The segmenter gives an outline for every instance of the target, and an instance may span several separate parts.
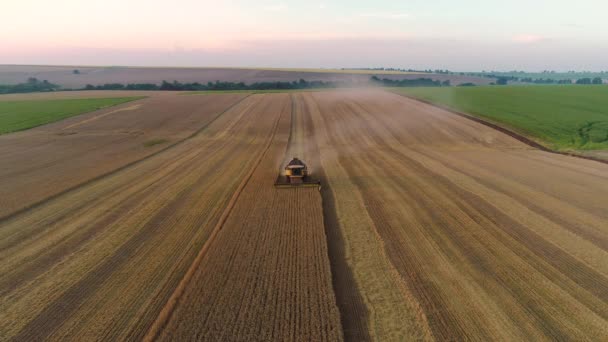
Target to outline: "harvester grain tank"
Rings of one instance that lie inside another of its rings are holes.
[[[287,179],[290,184],[302,184],[304,178],[308,176],[308,170],[306,165],[301,160],[297,158],[293,158],[285,167],[285,175]]]
[[[301,160],[295,157],[284,167],[283,172],[279,175],[275,184],[276,187],[284,187],[315,186],[320,186],[320,181],[318,180],[311,179],[308,169],[307,165]]]

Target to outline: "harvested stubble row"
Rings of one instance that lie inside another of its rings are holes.
[[[299,157],[306,158],[305,147],[300,146],[303,128],[296,112],[290,115],[287,107],[279,124],[273,141],[266,154],[244,189],[225,224],[212,243],[159,337],[161,340],[287,341],[336,341],[342,339],[340,318],[332,287],[320,194],[317,188],[275,189],[273,183],[285,154],[290,128],[292,137],[289,153],[304,153]]]
[[[303,94],[308,110],[312,115],[323,168],[333,192],[340,229],[344,237],[346,258],[370,315],[367,328],[372,338],[379,340],[435,339],[440,340],[606,340],[608,336],[608,204],[608,165],[534,150],[512,138],[474,122],[422,103],[381,92],[368,91]],[[357,321],[358,317],[346,314],[346,321]]]
[[[210,233],[239,182],[260,155],[285,104],[280,95],[255,95],[247,98],[223,114],[201,133],[172,148],[114,174],[73,190],[1,223],[0,230],[0,340],[30,341],[35,340],[135,340],[143,337]]]

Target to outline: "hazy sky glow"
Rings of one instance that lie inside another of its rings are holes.
[[[316,67],[363,67],[448,68],[456,70],[514,69],[607,70],[606,57],[608,51],[608,0],[518,0],[502,1],[490,0],[328,1],[299,1],[117,0],[92,1],[74,0],[22,0],[1,2],[0,21],[4,25],[0,35],[0,64],[54,64],[220,66]]]

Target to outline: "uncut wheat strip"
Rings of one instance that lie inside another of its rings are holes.
[[[248,339],[264,339],[268,338],[259,333],[258,329],[262,326],[271,326],[272,322],[269,315],[260,315],[259,311],[261,307],[268,307],[268,303],[266,293],[272,291],[268,284],[271,279],[270,275],[272,262],[268,256],[268,249],[273,248],[280,247],[283,239],[279,236],[283,233],[277,230],[276,221],[272,220],[263,220],[255,225],[261,230],[257,235],[261,238],[254,242],[258,248],[255,254],[254,263],[250,266],[256,271],[248,271],[256,274],[252,282],[244,288],[242,294],[244,298],[250,298],[251,300],[246,308],[240,311],[236,320],[242,324],[235,331],[235,336],[242,336]],[[279,203],[272,201],[271,204],[275,209]],[[267,213],[275,217],[280,216],[272,213]],[[273,312],[274,308],[269,307]]]
[[[286,244],[287,240],[282,238],[277,241],[270,241],[272,248],[266,248],[268,255],[266,262],[268,266],[268,271],[271,276],[266,275],[266,284],[264,287],[265,305],[259,305],[253,308],[254,315],[267,318],[267,324],[260,324],[254,332],[254,334],[266,340],[275,340],[279,338],[276,331],[278,324],[284,323],[283,315],[286,309],[285,300],[283,296],[284,292],[281,285],[284,278],[284,269],[285,260],[289,260],[290,256],[283,253],[285,251],[289,251],[289,245]],[[274,211],[268,215],[275,217],[279,215],[285,219],[284,226],[291,226],[288,217],[285,217],[284,204],[276,207],[277,203],[273,203]],[[281,232],[272,232],[276,234],[281,234]]]

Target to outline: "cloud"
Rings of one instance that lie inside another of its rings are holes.
[[[410,13],[363,13],[358,16],[366,18],[387,19],[395,20],[400,19],[405,19],[410,17]]]
[[[517,35],[513,37],[512,36],[512,41],[519,43],[524,43],[529,44],[536,43],[548,40],[548,38],[540,35],[530,34],[523,34],[521,35]]]

